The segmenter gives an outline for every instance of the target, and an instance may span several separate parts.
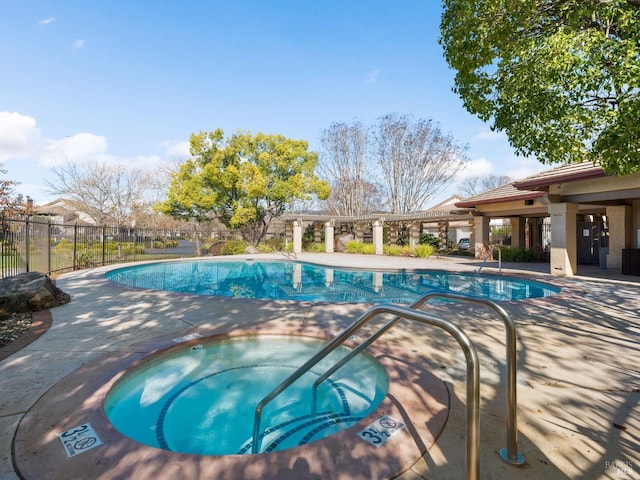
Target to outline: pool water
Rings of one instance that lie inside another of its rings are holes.
[[[497,301],[509,301],[550,296],[559,292],[559,288],[545,283],[498,275],[468,274],[434,270],[422,271],[369,271],[329,267],[298,262],[280,261],[193,261],[161,262],[117,269],[107,273],[107,278],[114,282],[134,287],[205,295],[280,300],[290,300],[320,302],[339,302],[412,303],[428,291],[456,292]]]
[[[105,402],[105,413],[115,428],[125,435],[143,444],[176,452],[204,455],[251,454],[254,416],[256,405],[279,384],[325,345],[324,341],[304,337],[246,336],[214,340],[210,339],[153,357],[123,375],[111,389]],[[278,451],[315,441],[353,425],[372,412],[385,397],[389,384],[384,368],[367,354],[360,354],[318,387],[316,410],[312,410],[312,384],[327,369],[350,351],[347,347],[339,347],[265,407],[262,414],[261,429],[261,452]]]

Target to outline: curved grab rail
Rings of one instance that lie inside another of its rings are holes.
[[[479,362],[477,352],[471,341],[464,331],[451,322],[423,312],[404,307],[387,305],[379,305],[371,308],[323,348],[288,377],[269,394],[262,399],[258,404],[255,411],[252,445],[252,453],[258,453],[260,446],[260,427],[262,411],[265,406],[296,381],[311,368],[343,343],[357,330],[380,314],[394,314],[399,319],[404,318],[439,327],[453,336],[462,348],[465,355],[467,368],[467,442],[466,453],[467,457],[466,472],[466,480],[479,480],[479,458],[478,453],[480,441],[479,432]]]
[[[486,264],[488,261],[490,257],[491,259],[496,245],[492,245],[483,260],[480,266],[475,272],[476,275],[480,273],[482,269]]]
[[[440,298],[477,304],[486,306],[497,312],[504,322],[506,337],[506,366],[507,370],[506,389],[506,425],[507,447],[500,450],[499,455],[506,462],[515,465],[522,465],[525,461],[524,455],[518,452],[517,399],[516,362],[517,358],[516,345],[517,339],[515,322],[504,308],[491,300],[449,292],[434,291],[426,293],[408,308],[417,308],[433,298]],[[313,382],[313,409],[316,409],[317,387],[344,365],[374,342],[378,338],[387,331],[401,321],[400,317],[395,317],[337,362]]]

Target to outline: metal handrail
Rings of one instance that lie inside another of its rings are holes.
[[[517,359],[516,344],[517,339],[515,322],[504,308],[492,301],[487,299],[472,297],[450,292],[433,291],[426,293],[408,308],[416,308],[434,298],[441,298],[483,305],[493,309],[503,320],[505,326],[506,340],[506,366],[507,370],[506,389],[506,411],[505,415],[506,427],[507,447],[500,450],[499,455],[506,462],[515,465],[522,465],[525,461],[524,455],[518,452],[517,399],[516,363]],[[401,320],[399,317],[395,317],[371,336],[347,354],[316,379],[313,385],[313,400],[312,407],[315,412],[317,401],[317,390],[320,384],[370,345],[378,338]]]
[[[480,266],[475,272],[477,274],[479,274],[482,269],[488,261],[489,258],[492,257],[493,252],[495,247],[496,246],[492,245],[489,250],[485,257],[484,257],[483,261]]]
[[[451,322],[423,312],[404,307],[387,305],[378,305],[371,308],[330,342],[320,351],[288,377],[269,394],[260,401],[255,410],[252,446],[252,453],[258,453],[260,446],[260,426],[262,411],[264,407],[315,365],[348,339],[354,332],[380,314],[394,314],[398,318],[404,318],[439,327],[451,334],[462,348],[465,355],[467,368],[467,445],[466,450],[467,462],[466,466],[467,480],[479,480],[479,458],[478,453],[480,441],[479,432],[479,364],[477,352],[472,342],[462,329]]]

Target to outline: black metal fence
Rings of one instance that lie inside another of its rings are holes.
[[[0,278],[11,276],[26,272],[34,271],[49,274],[119,263],[169,258],[196,256],[196,243],[181,237],[176,231],[160,229],[136,228],[53,223],[45,219],[31,218],[18,219],[14,218],[0,218]]]

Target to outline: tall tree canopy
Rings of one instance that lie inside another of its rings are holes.
[[[118,225],[124,225],[136,219],[139,214],[146,209],[144,197],[147,190],[150,185],[151,175],[143,170],[135,168],[129,168],[120,164],[111,164],[96,162],[84,165],[80,165],[69,160],[62,166],[52,168],[52,172],[57,176],[56,181],[47,182],[51,192],[82,203],[88,214],[99,224],[114,222]]]
[[[15,194],[15,188],[17,187],[18,183],[12,180],[2,178],[0,181],[0,216],[9,216],[23,214],[32,214],[32,205],[26,202],[21,194]],[[2,167],[0,163],[0,174],[6,174],[7,170]]]
[[[367,128],[361,122],[355,122],[351,124],[341,123],[334,123],[322,132],[321,138],[322,152],[320,158],[319,173],[329,181],[331,186],[331,193],[327,201],[327,207],[331,213],[339,215],[354,216],[372,212],[384,208],[383,194],[379,185],[373,181],[372,171],[368,154],[370,147],[370,136]]]
[[[183,163],[173,175],[166,200],[157,206],[160,211],[177,218],[203,220],[215,216],[227,227],[241,231],[245,240],[257,243],[263,238],[272,220],[285,212],[288,204],[296,199],[306,199],[314,195],[324,200],[329,194],[329,185],[314,174],[318,154],[309,150],[306,141],[289,139],[280,135],[252,134],[239,132],[226,139],[221,129],[210,132],[201,132],[190,136],[190,151],[192,158]]]
[[[390,114],[378,119],[372,130],[372,153],[382,173],[382,181],[392,213],[407,213],[417,211],[425,207],[426,202],[452,181],[455,175],[466,163],[465,147],[458,145],[452,136],[443,133],[438,124],[430,120],[414,120],[411,116]]]
[[[495,129],[506,132],[511,143],[521,155],[535,154],[543,163],[583,161],[599,161],[607,172],[625,174],[640,170],[640,0],[443,0],[444,10],[441,23],[441,40],[447,62],[456,71],[455,88],[469,111],[485,121],[491,121]]]

